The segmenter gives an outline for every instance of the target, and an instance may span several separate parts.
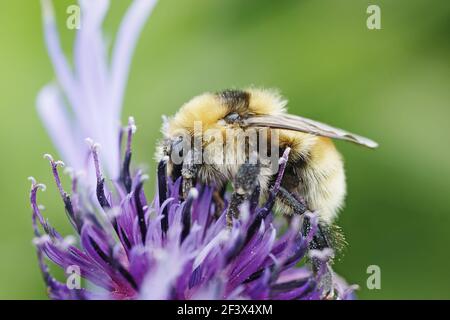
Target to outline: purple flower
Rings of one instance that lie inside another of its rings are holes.
[[[162,164],[158,173],[159,186],[153,202],[148,201],[143,189],[143,182],[147,179],[140,171],[130,176],[131,140],[134,130],[134,123],[130,122],[121,178],[107,186],[101,172],[96,144],[91,144],[91,152],[97,178],[96,199],[82,193],[86,190],[78,188],[77,177],[72,176],[72,190],[70,195],[62,188],[58,168],[64,165],[47,155],[69,219],[78,234],[79,246],[74,245],[73,238],[63,238],[44,218],[37,203],[37,192],[42,186],[33,180],[31,192],[34,231],[40,266],[51,298],[58,299],[282,299],[319,299],[323,292],[318,285],[322,272],[314,275],[308,267],[297,267],[298,263],[304,259],[307,252],[308,245],[317,229],[317,217],[311,213],[307,216],[312,226],[308,235],[303,236],[300,231],[303,218],[294,218],[286,232],[279,234],[271,209],[280,183],[275,184],[270,197],[262,207],[257,206],[258,195],[243,207],[240,220],[235,220],[232,229],[226,227],[225,210],[219,217],[215,217],[215,208],[212,199],[212,187],[202,186],[192,189],[186,201],[180,201],[180,180],[173,182],[166,177]],[[71,289],[66,285],[52,278],[44,261],[44,256],[65,270],[72,266],[76,266],[87,283],[84,289]],[[351,297],[353,288],[337,283],[338,298],[345,299]],[[165,214],[168,218],[168,230],[164,233],[161,223]],[[280,161],[279,183],[284,170],[285,161]],[[314,253],[326,260],[330,256],[327,252]],[[288,155],[287,151],[283,156],[286,161]]]
[[[74,65],[70,67],[60,47],[50,0],[42,0],[46,41],[58,81],[47,86],[40,92],[37,102],[39,113],[57,148],[70,167],[66,168],[71,180],[70,193],[63,189],[59,169],[65,164],[47,155],[67,216],[77,235],[65,237],[58,233],[43,216],[37,201],[37,191],[46,187],[32,179],[31,195],[32,219],[39,264],[51,299],[320,299],[323,294],[319,283],[324,272],[320,270],[315,274],[305,265],[297,266],[306,259],[308,245],[317,230],[317,219],[315,214],[294,218],[287,229],[280,226],[280,221],[273,219],[272,208],[289,152],[283,154],[277,182],[264,206],[258,206],[258,194],[241,208],[241,218],[235,221],[231,229],[226,226],[225,211],[218,214],[212,199],[213,187],[198,184],[184,201],[180,199],[180,180],[174,181],[166,177],[164,161],[158,166],[156,195],[152,198],[146,196],[143,187],[146,176],[140,171],[131,171],[132,139],[136,129],[132,117],[124,130],[119,125],[122,102],[132,53],[142,26],[155,4],[154,0],[134,0],[120,26],[109,64],[107,56],[101,26],[109,4],[106,0],[80,1],[82,13],[81,29],[77,33],[74,49]],[[47,261],[52,262],[71,274],[65,283],[58,281],[50,274]],[[344,299],[351,298],[354,290],[336,277],[337,298]],[[305,219],[309,220],[309,233],[304,236],[300,230]],[[323,260],[329,259],[331,252],[311,252]],[[84,279],[82,285],[78,287],[77,275]],[[83,143],[87,136],[88,145]]]
[[[108,49],[102,31],[103,20],[109,7],[109,0],[88,0],[80,1],[81,19],[81,27],[77,32],[73,52],[73,69],[67,60],[61,48],[51,0],[41,0],[43,12],[44,34],[48,50],[57,78],[57,83],[52,83],[44,87],[38,95],[37,103],[38,111],[54,143],[67,163],[76,170],[84,170],[92,177],[94,172],[86,170],[86,158],[88,151],[83,139],[90,137],[104,147],[103,163],[106,171],[110,177],[117,178],[119,174],[119,167],[117,135],[120,129],[120,119],[123,100],[130,65],[134,49],[141,30],[148,16],[156,4],[156,0],[134,0],[130,6],[119,27],[115,42],[111,50],[112,54],[108,57]]]

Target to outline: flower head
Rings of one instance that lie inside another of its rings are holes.
[[[108,175],[113,178],[118,178],[119,168],[117,134],[120,129],[120,121],[123,99],[133,52],[141,30],[147,18],[156,4],[156,0],[134,0],[130,6],[121,23],[109,58],[107,45],[102,30],[102,24],[109,7],[109,0],[85,0],[79,1],[81,13],[81,26],[77,32],[73,52],[73,68],[65,56],[60,43],[51,0],[41,0],[43,12],[44,33],[49,55],[55,71],[57,81],[44,87],[38,95],[37,108],[40,116],[58,150],[69,166],[77,170],[84,170],[93,179],[93,170],[86,170],[86,157],[89,150],[83,142],[86,137],[90,137],[104,147],[103,164]]]
[[[298,263],[306,258],[308,245],[317,230],[317,217],[311,213],[307,217],[312,226],[306,236],[300,232],[303,218],[295,218],[285,233],[280,233],[276,227],[271,210],[279,185],[275,185],[269,198],[261,208],[257,204],[258,195],[241,209],[241,219],[235,220],[232,229],[226,227],[225,210],[216,218],[211,186],[198,186],[190,191],[187,200],[180,200],[180,180],[172,181],[166,177],[162,162],[158,174],[158,190],[153,201],[148,201],[143,188],[146,177],[139,171],[129,176],[130,147],[134,124],[130,122],[121,178],[107,186],[101,172],[98,156],[98,144],[91,144],[90,148],[97,178],[97,186],[95,200],[77,188],[77,177],[72,175],[72,190],[70,195],[62,188],[58,168],[63,164],[48,156],[57,186],[59,190],[68,216],[78,235],[79,246],[75,245],[73,237],[64,238],[44,219],[37,203],[37,191],[43,187],[32,179],[31,200],[33,211],[33,222],[40,265],[51,297],[59,299],[90,298],[133,299],[319,299],[323,294],[318,284],[322,273],[313,274],[307,266],[297,267]],[[43,260],[44,256],[65,270],[71,266],[77,266],[83,278],[88,282],[84,289],[71,289],[51,277]],[[351,288],[337,287],[339,298],[351,297]],[[287,161],[280,161],[280,176]],[[329,258],[326,253],[321,255],[325,259]],[[288,151],[282,156],[287,159]]]

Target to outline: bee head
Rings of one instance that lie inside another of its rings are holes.
[[[250,88],[246,90],[227,90],[217,93],[218,96],[221,103],[226,106],[227,112],[223,119],[226,124],[241,124],[246,119],[253,116],[274,114],[285,112],[284,107],[286,103],[276,91]]]
[[[223,121],[228,124],[239,124],[241,121],[249,116],[250,93],[246,91],[236,90],[227,90],[217,93],[218,98],[221,104],[225,106],[227,110],[227,114],[223,117]]]
[[[285,101],[275,91],[251,88],[246,90],[235,90],[231,89],[215,93],[206,93],[195,97],[182,106],[175,116],[169,119],[167,128],[162,131],[169,136],[174,136],[181,130],[187,131],[193,134],[195,122],[201,122],[202,130],[217,129],[222,129],[231,126],[239,126],[247,119],[253,116],[275,114],[284,112]]]

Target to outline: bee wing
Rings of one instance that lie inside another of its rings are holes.
[[[348,141],[371,148],[375,148],[379,146],[376,142],[369,139],[323,123],[313,120],[294,115],[286,114],[279,114],[277,115],[272,115],[254,116],[244,120],[244,124],[248,126],[255,126],[290,130],[303,132],[315,135],[344,140]]]

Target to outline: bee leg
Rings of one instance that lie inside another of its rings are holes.
[[[233,183],[234,190],[231,196],[230,203],[226,213],[227,226],[231,227],[233,222],[233,218],[239,218],[239,206],[252,195],[253,191],[257,188],[258,184],[258,178],[260,170],[260,166],[258,162],[257,164],[243,163],[239,168],[237,174]]]
[[[233,192],[231,196],[230,203],[226,213],[226,219],[227,227],[231,229],[233,222],[233,218],[238,218],[239,216],[239,206],[244,202],[246,198],[246,194],[240,194],[237,192]]]
[[[305,202],[299,199],[295,194],[288,191],[288,190],[281,186],[278,191],[277,198],[283,203],[292,209],[294,213],[298,215],[302,215],[307,211],[307,207]]]
[[[319,259],[318,257],[312,257],[311,260],[312,267],[315,274],[320,274],[320,279],[319,286],[323,291],[323,298],[332,299],[334,295],[333,276],[333,271],[330,265],[330,262],[323,259]],[[291,208],[295,214],[302,215],[307,211],[307,207],[304,201],[301,201],[295,194],[290,192],[281,186],[277,195],[278,199]],[[309,250],[322,250],[328,248],[332,248],[330,237],[329,227],[319,223],[317,231],[309,245]],[[305,217],[302,233],[305,237],[307,235],[310,229],[309,217]]]
[[[333,270],[329,262],[314,262],[313,258],[312,266],[317,265],[312,269],[317,275],[321,267],[325,268],[319,280],[318,287],[322,290],[322,294],[321,298],[328,300],[334,300],[336,296],[335,294]]]
[[[182,195],[183,199],[187,199],[188,194],[190,189],[194,187],[194,181],[196,178],[200,162],[198,157],[199,153],[195,151],[190,150],[185,157],[183,161],[183,165],[182,167],[181,174],[183,178],[182,185]],[[201,157],[201,152],[200,155]]]
[[[320,280],[318,284],[319,288],[321,288],[323,292],[322,294],[322,298],[329,299],[333,299],[335,294],[334,290],[334,286],[333,271],[331,266],[333,257],[327,257],[311,256],[311,262],[313,271],[316,275],[320,275]],[[329,232],[330,228],[322,223],[318,223],[318,228],[312,240],[309,245],[309,250],[319,250],[321,251],[328,248],[331,249],[333,248],[330,239],[331,236]],[[305,235],[309,232],[310,226],[309,220],[307,217],[305,220],[303,231]]]

